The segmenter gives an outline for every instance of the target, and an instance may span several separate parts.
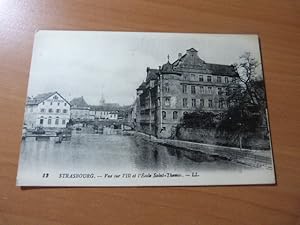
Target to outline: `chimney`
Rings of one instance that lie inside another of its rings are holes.
[[[182,53],[178,53],[178,59],[180,59],[182,57]]]

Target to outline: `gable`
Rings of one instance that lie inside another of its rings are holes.
[[[71,104],[57,92],[54,92],[53,94],[46,99],[45,99],[42,101],[48,102],[52,102],[67,103],[69,105]]]

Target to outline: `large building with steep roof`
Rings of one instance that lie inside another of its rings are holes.
[[[226,87],[235,82],[238,75],[233,66],[231,65],[212,64],[206,62],[199,57],[196,49],[192,48],[187,50],[185,55],[179,54],[178,59],[172,63],[168,62],[158,69],[153,69],[147,68],[146,80],[141,84],[137,90],[137,130],[163,138],[171,138],[176,128],[184,114],[198,110],[216,112],[224,111],[227,107],[226,96]]]
[[[75,98],[70,101],[71,107],[71,113],[70,115],[72,120],[79,121],[84,121],[89,120],[90,108],[90,107],[85,100],[83,96],[77,98]]]
[[[50,92],[48,93],[40,94],[32,98],[28,97],[27,100],[25,110],[24,122],[27,128],[31,129],[35,129],[36,127],[53,128],[65,128],[67,123],[69,122],[70,116],[70,103],[61,95],[57,92]]]

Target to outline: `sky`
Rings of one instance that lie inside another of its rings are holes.
[[[236,35],[164,33],[120,32],[82,31],[38,31],[35,36],[28,88],[28,96],[35,96],[42,93],[48,92],[57,91],[68,100],[77,97],[83,96],[88,104],[97,105],[103,95],[106,102],[115,103],[122,105],[127,105],[132,104],[136,95],[136,89],[139,85],[146,77],[146,67],[157,68],[167,62],[168,54],[172,64],[178,57],[178,53],[186,54],[186,50],[193,47],[197,50],[200,58],[209,63],[228,64],[238,63],[240,55],[247,51],[260,62],[260,53],[257,35]]]

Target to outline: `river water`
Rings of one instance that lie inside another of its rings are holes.
[[[229,161],[218,159],[214,159],[200,153],[192,153],[189,151],[164,146],[146,141],[138,137],[133,136],[111,135],[94,134],[87,132],[73,132],[71,140],[60,143],[55,143],[55,137],[48,140],[43,140],[37,141],[34,137],[30,137],[22,141],[19,171],[44,171],[51,168],[55,168],[58,170],[74,169],[79,170],[94,170],[101,171],[108,170],[112,171],[116,170],[131,171],[172,171],[217,170],[242,170],[243,166]]]

